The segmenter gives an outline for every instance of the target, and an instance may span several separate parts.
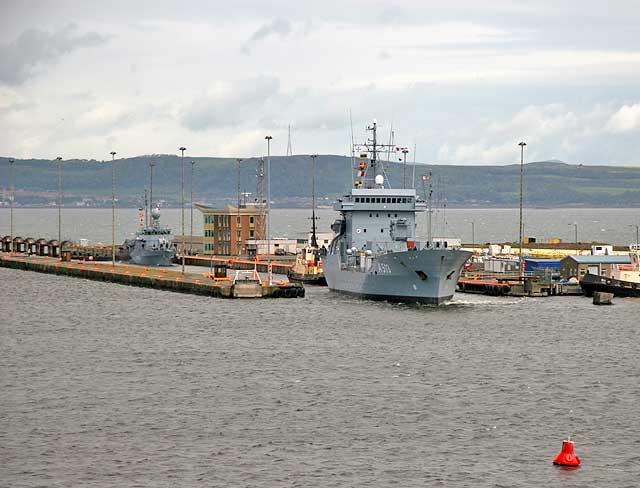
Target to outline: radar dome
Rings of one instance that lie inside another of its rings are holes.
[[[160,218],[160,208],[158,207],[154,207],[151,213],[154,220],[156,220]]]
[[[384,181],[384,179],[383,175],[378,174],[375,178],[375,183],[378,185],[383,185]]]

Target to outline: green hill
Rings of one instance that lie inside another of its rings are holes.
[[[525,201],[527,206],[581,206],[640,207],[640,167],[570,165],[560,162],[538,162],[525,164]],[[422,194],[421,175],[431,172],[435,192],[440,198],[445,197],[450,206],[518,206],[520,165],[494,166],[419,165],[416,169],[418,188]],[[137,205],[149,183],[149,162],[155,162],[154,179],[154,196],[176,204],[180,199],[180,157],[173,155],[150,155],[117,160],[116,193],[122,205]],[[63,190],[66,202],[88,198],[91,204],[104,204],[111,196],[111,163],[92,160],[63,160]],[[195,161],[194,194],[198,201],[216,202],[226,199],[234,199],[236,194],[236,160],[229,158],[185,158],[185,175],[187,200],[189,195],[190,161]],[[271,157],[271,195],[276,204],[294,205],[307,199],[311,193],[311,160],[305,155]],[[17,160],[15,166],[16,205],[51,203],[56,191],[56,162],[44,160]],[[342,156],[320,155],[317,159],[316,193],[318,197],[333,199],[351,187],[350,158]],[[258,158],[249,158],[241,162],[241,190],[256,194]],[[401,185],[402,165],[392,162],[387,168],[387,182],[396,187]],[[8,158],[0,158],[0,187],[7,189],[9,184]],[[411,175],[411,165],[406,171]]]

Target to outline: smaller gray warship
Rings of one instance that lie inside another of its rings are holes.
[[[160,208],[156,207],[151,211],[152,221],[151,226],[144,227],[136,232],[134,239],[126,239],[121,249],[121,261],[129,260],[135,264],[149,266],[170,266],[175,255],[175,251],[171,229],[165,226],[161,226],[159,222],[160,216]]]

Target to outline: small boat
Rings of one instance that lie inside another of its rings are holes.
[[[315,214],[315,162],[316,156],[311,156],[313,164],[312,165],[312,225],[310,243],[298,253],[296,261],[288,274],[289,281],[298,282],[315,285],[326,286],[327,282],[324,274],[322,258],[326,253],[325,249],[319,249],[317,238],[316,225],[317,218]]]
[[[623,297],[640,297],[640,246],[636,244],[630,246],[630,251],[631,265],[625,265],[619,264],[613,266],[610,276],[605,276],[588,273],[584,275],[580,282],[580,284],[586,296],[592,296],[595,291],[612,293],[616,296]]]
[[[310,245],[303,248],[298,255],[295,263],[289,272],[288,277],[290,281],[299,282],[307,284],[326,286],[327,284],[323,269],[321,251],[316,247]]]

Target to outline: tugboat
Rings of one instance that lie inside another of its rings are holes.
[[[629,245],[630,250],[629,254],[631,259],[631,265],[613,265],[611,276],[604,276],[588,273],[584,275],[580,282],[580,284],[586,296],[591,297],[596,291],[612,293],[616,296],[623,297],[640,297],[640,245],[636,244]]]
[[[472,256],[471,252],[462,250],[455,242],[444,239],[432,240],[430,224],[426,243],[415,239],[416,213],[427,211],[427,202],[417,196],[415,188],[393,189],[385,186],[384,169],[377,155],[392,148],[388,145],[382,145],[377,142],[377,122],[366,128],[373,136],[364,144],[354,147],[354,151],[361,153],[356,168],[358,175],[350,192],[338,200],[334,207],[342,215],[331,227],[337,235],[331,243],[324,264],[324,271],[329,289],[362,298],[410,303],[442,304],[452,298],[463,265]],[[432,212],[429,207],[429,221]]]
[[[165,226],[161,226],[159,222],[160,216],[160,209],[158,205],[151,211],[152,224],[137,231],[134,239],[126,239],[121,249],[121,260],[129,260],[135,264],[149,266],[167,266],[171,265],[172,260],[175,255],[175,251],[171,229]]]
[[[315,165],[316,155],[312,155],[313,166],[312,171],[312,222],[311,239],[309,245],[304,247],[297,256],[295,262],[288,275],[289,280],[291,281],[317,285],[326,286],[327,282],[323,270],[322,256],[327,251],[320,250],[317,241],[315,207]]]

